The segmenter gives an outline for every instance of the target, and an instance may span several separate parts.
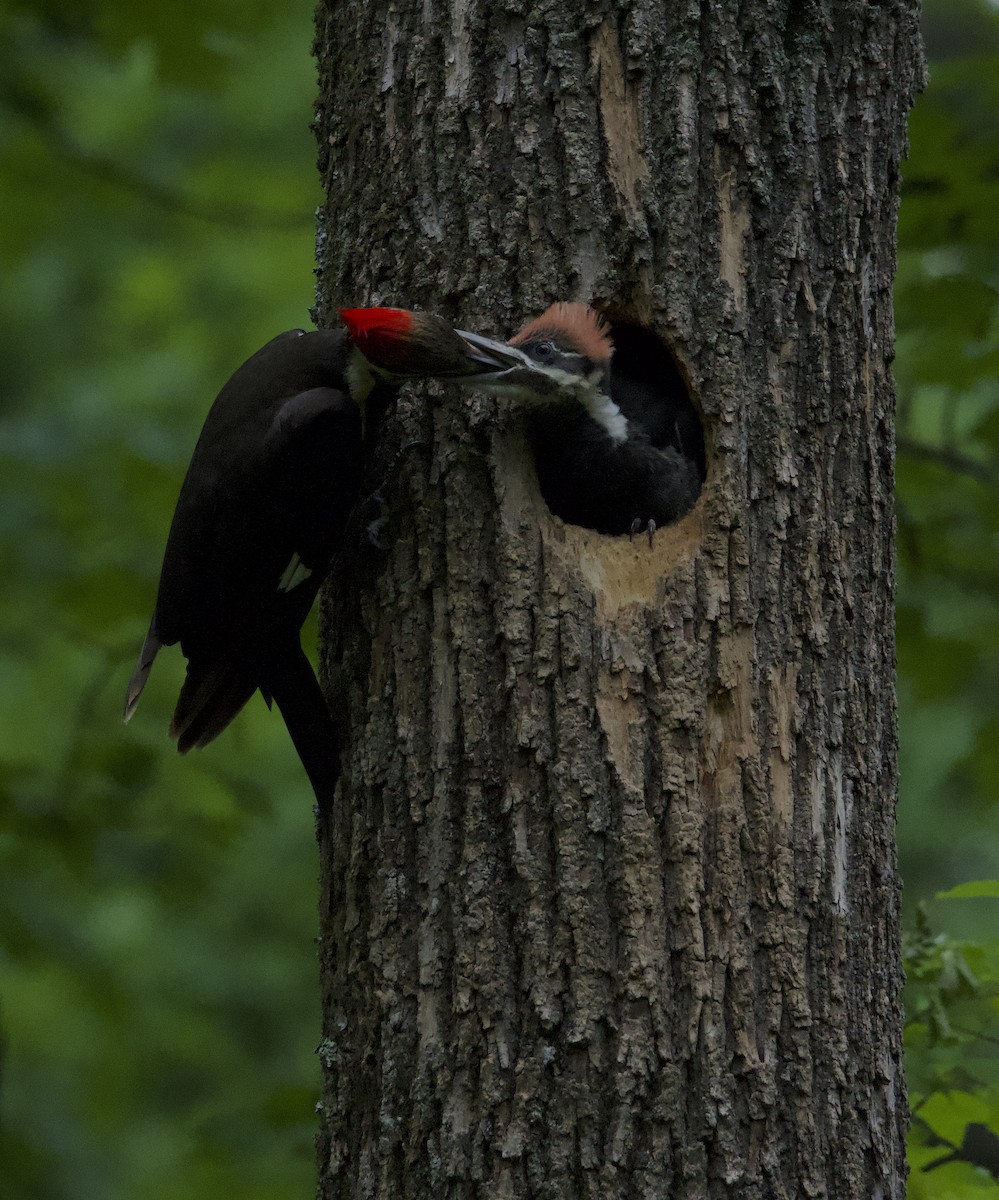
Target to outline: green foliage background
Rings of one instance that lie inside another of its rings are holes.
[[[209,753],[178,759],[164,735],[182,671],[179,655],[163,656],[132,725],[120,727],[121,696],[149,614],[168,517],[205,407],[233,366],[279,329],[306,324],[312,296],[312,212],[319,199],[312,138],[311,0],[140,4],[116,0],[12,2],[0,14],[0,362],[0,1196],[17,1200],[183,1200],[301,1196],[312,1192],[319,1011],[314,949],[316,880],[310,793],[279,723],[256,703]],[[933,79],[913,114],[903,205],[898,290],[901,803],[900,836],[909,929],[909,1084],[919,1113],[910,1148],[916,1168],[960,1144],[969,1121],[999,1130],[997,890],[980,886],[973,898],[932,899],[938,890],[999,876],[999,387],[999,14],[984,0],[929,0],[925,19]],[[999,1185],[987,1172],[957,1161],[912,1178],[912,1197],[999,1197]]]

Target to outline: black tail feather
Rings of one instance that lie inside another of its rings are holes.
[[[272,696],[280,711],[299,756],[308,775],[321,810],[328,809],[340,770],[340,751],[339,738],[322,691],[308,659],[299,645],[268,656],[262,666],[260,685],[263,692]]]
[[[205,746],[222,732],[244,706],[257,688],[257,679],[243,663],[223,660],[205,660],[193,658],[189,662],[186,676],[171,722],[170,735],[178,740],[178,750],[183,754],[193,748]]]

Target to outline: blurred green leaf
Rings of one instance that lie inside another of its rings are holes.
[[[0,1041],[4,1047],[0,1118],[0,1191],[5,1196],[109,1200],[305,1194],[311,1188],[318,1017],[314,953],[315,855],[311,793],[279,723],[261,704],[250,705],[234,731],[202,754],[179,759],[165,733],[183,669],[179,654],[164,654],[134,722],[121,726],[121,696],[151,610],[164,539],[183,471],[210,401],[232,367],[279,329],[306,323],[312,298],[313,210],[319,198],[312,135],[311,4],[101,5],[15,4],[0,12],[0,256],[7,285],[0,294],[0,342],[6,380],[0,410],[0,553],[4,566],[0,660],[5,702],[0,708]]]
[[[999,898],[999,880],[980,880],[982,881],[967,882],[943,892],[937,893],[937,899],[974,898]]]

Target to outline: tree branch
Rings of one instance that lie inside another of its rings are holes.
[[[949,447],[931,445],[900,434],[897,439],[897,447],[899,452],[919,461],[931,462],[954,472],[974,478],[984,485],[992,487],[999,485],[999,466],[993,463],[981,462]]]
[[[158,182],[124,165],[110,156],[93,152],[84,147],[61,126],[51,105],[24,88],[8,84],[0,92],[0,102],[34,128],[54,152],[84,174],[131,194],[170,213],[218,225],[245,230],[260,229],[293,230],[312,225],[312,213],[280,213],[238,204],[226,203],[208,204]]]

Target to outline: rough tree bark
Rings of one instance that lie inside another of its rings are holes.
[[[324,1093],[319,1143],[320,1196],[355,1199],[816,1197],[902,1200],[904,1183],[898,894],[894,849],[892,283],[898,176],[906,114],[921,68],[914,0],[701,0],[697,3],[458,0],[324,0],[318,15],[320,165],[328,194],[320,229],[318,322],[330,324],[343,301],[430,306],[481,332],[505,333],[555,298],[591,299],[661,332],[684,365],[705,420],[710,475],[695,511],[648,545],[565,526],[546,511],[515,413],[457,392],[405,395],[384,428],[372,473],[391,509],[381,552],[359,535],[324,603],[326,684],[347,735],[344,778],[321,832]]]

